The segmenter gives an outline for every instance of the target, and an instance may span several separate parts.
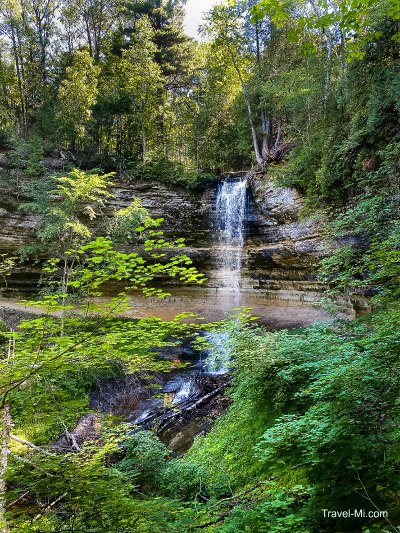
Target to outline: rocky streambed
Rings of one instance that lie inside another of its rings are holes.
[[[188,450],[196,437],[208,433],[218,417],[226,411],[230,404],[230,400],[226,393],[228,387],[231,382],[231,374],[227,371],[216,371],[211,369],[203,352],[190,349],[188,342],[182,346],[168,349],[158,356],[180,366],[167,372],[141,372],[100,380],[90,393],[90,407],[92,412],[81,417],[73,431],[66,431],[51,445],[62,453],[74,449],[79,449],[85,442],[101,438],[102,414],[111,415],[123,423],[128,424],[127,435],[146,430],[154,432],[173,454],[180,455]]]
[[[183,453],[190,448],[195,437],[207,433],[212,427],[216,419],[224,413],[231,402],[224,392],[231,381],[229,374],[213,374],[195,367],[189,367],[186,371],[173,371],[164,375],[148,376],[129,375],[115,380],[108,380],[98,385],[91,395],[91,408],[97,411],[117,416],[132,424],[132,433],[143,430],[153,430],[170,450],[177,454]]]

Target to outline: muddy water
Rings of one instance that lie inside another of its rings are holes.
[[[133,296],[131,302],[132,308],[122,314],[134,318],[143,318],[155,316],[165,320],[171,320],[178,314],[184,312],[195,313],[203,317],[207,321],[216,321],[226,318],[236,305],[236,294],[224,289],[214,289],[177,288],[170,291],[173,295],[165,299],[147,298],[139,294]],[[252,314],[258,318],[257,322],[265,326],[269,329],[279,329],[292,328],[310,325],[315,322],[332,320],[332,317],[320,309],[307,303],[299,303],[275,300],[267,300],[252,293],[241,292],[241,306],[251,309]],[[42,314],[41,310],[20,303],[20,299],[0,297],[0,308],[6,308],[18,311],[24,311],[35,314]]]

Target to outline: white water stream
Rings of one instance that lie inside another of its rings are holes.
[[[245,223],[247,204],[247,180],[243,178],[232,178],[219,183],[217,191],[215,219],[215,236],[217,243],[218,254],[216,267],[218,288],[227,291],[233,295],[233,304],[237,308],[241,305],[241,276],[242,254],[245,238]],[[207,366],[213,373],[226,373],[230,366],[232,347],[231,331],[226,330],[207,333],[207,339],[210,345],[207,361]]]
[[[247,203],[247,180],[243,178],[231,178],[218,184],[214,225],[215,229],[215,237],[217,244],[218,255],[217,260],[217,281],[219,289],[226,289],[234,295],[234,305],[240,306],[240,279],[242,259],[242,253],[244,242],[245,219]]]

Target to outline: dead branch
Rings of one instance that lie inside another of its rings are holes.
[[[77,442],[74,434],[70,432],[69,431],[65,424],[62,422],[60,423],[63,425],[67,441],[71,442],[72,447],[77,451],[80,451],[81,449],[78,443]]]
[[[48,472],[32,461],[29,460],[24,457],[18,455],[11,452],[10,455],[15,459],[19,461],[30,465],[31,466],[44,473],[49,477],[54,477],[54,474],[52,474]]]
[[[42,512],[38,514],[33,518],[32,522],[34,522],[38,520],[48,511],[53,507],[62,499],[67,495],[67,492],[66,492],[60,496],[45,508]]]
[[[31,448],[40,453],[42,453],[50,456],[52,454],[28,441],[12,434],[8,436],[13,440],[23,445]]]
[[[11,503],[7,504],[6,508],[9,508],[13,506],[20,501],[26,496],[28,495],[30,491],[27,491],[24,493]]]

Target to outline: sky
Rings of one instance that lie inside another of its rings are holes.
[[[197,32],[198,26],[202,23],[203,13],[209,10],[213,5],[217,3],[217,0],[188,0],[186,4],[186,15],[184,23],[185,30],[188,35],[194,38],[199,39]]]

